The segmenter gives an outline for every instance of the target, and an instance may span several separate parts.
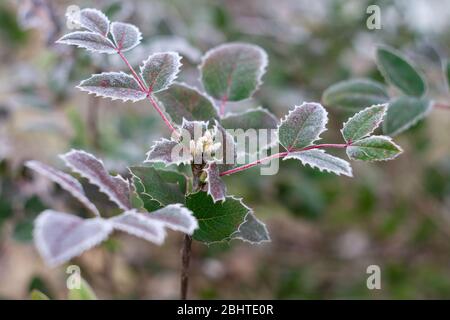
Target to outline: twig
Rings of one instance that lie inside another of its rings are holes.
[[[192,236],[186,234],[183,241],[182,256],[181,280],[180,295],[180,296],[182,300],[186,300],[187,299],[187,295],[189,282],[189,268],[191,253]]]
[[[239,167],[228,170],[221,173],[220,172],[220,176],[228,175],[248,169],[258,165],[264,162],[278,158],[283,158],[288,155],[292,152],[298,152],[310,150],[314,149],[337,148],[346,148],[351,144],[349,143],[345,144],[323,144],[310,146],[300,149],[296,150],[292,150],[271,155]]]

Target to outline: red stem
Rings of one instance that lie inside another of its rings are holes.
[[[220,116],[224,116],[226,103],[227,103],[228,97],[227,95],[224,95],[221,100],[221,102],[219,110],[219,114]]]
[[[335,148],[345,148],[347,147],[351,144],[349,143],[345,144],[322,144],[309,146],[301,149],[288,151],[283,152],[271,155],[255,161],[245,165],[222,172],[220,175],[221,176],[229,175],[237,172],[245,170],[258,165],[266,161],[278,158],[283,158],[289,154],[291,152],[297,152],[310,150],[314,149]]]
[[[145,85],[139,76],[119,48],[116,48],[117,52],[121,58],[130,70],[134,78],[135,78],[139,85],[142,91],[146,93],[149,100],[154,108],[158,113],[161,117],[164,122],[171,131],[172,132],[176,132],[176,130],[162,111],[155,100],[154,99],[151,94],[151,90],[147,89]]]
[[[450,105],[444,103],[436,102],[435,102],[433,106],[436,108],[447,110],[450,110]]]

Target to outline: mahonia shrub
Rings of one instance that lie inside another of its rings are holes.
[[[373,80],[364,78],[351,79],[336,83],[324,91],[322,101],[326,106],[335,107],[349,111],[356,111],[373,104],[387,104],[388,108],[382,126],[383,135],[395,136],[405,131],[427,116],[433,108],[440,108],[449,109],[449,105],[436,102],[429,96],[427,83],[423,74],[413,62],[396,49],[381,44],[376,50],[376,60],[378,69],[388,84],[395,88],[398,94],[394,96],[388,93],[388,88],[383,84]],[[448,85],[450,77],[450,65],[448,62],[443,68],[442,78],[446,80]]]
[[[65,213],[47,210],[36,219],[35,240],[39,253],[52,265],[61,264],[106,239],[113,230],[125,231],[159,245],[163,242],[166,228],[184,232],[191,239],[207,244],[237,239],[256,244],[271,240],[266,226],[241,199],[227,193],[224,177],[276,159],[294,160],[322,171],[352,177],[350,163],[325,151],[334,148],[344,149],[350,160],[375,161],[394,159],[403,150],[387,136],[373,134],[385,117],[388,103],[373,98],[369,104],[360,99],[354,105],[366,106],[342,125],[342,143],[317,143],[328,122],[328,113],[320,103],[306,102],[294,107],[280,120],[267,110],[261,107],[240,113],[225,113],[228,101],[238,102],[250,98],[260,85],[268,63],[267,54],[259,46],[243,43],[227,43],[211,49],[203,56],[199,69],[202,88],[175,81],[181,67],[181,56],[175,52],[153,52],[141,65],[138,73],[133,68],[123,53],[139,45],[142,37],[136,26],[119,22],[110,22],[104,14],[94,9],[83,9],[75,22],[87,30],[72,32],[62,37],[57,43],[73,45],[95,52],[120,55],[130,72],[107,72],[93,75],[79,84],[79,89],[98,96],[129,101],[148,100],[172,133],[171,137],[156,141],[149,151],[143,165],[129,167],[130,179],[118,175],[111,176],[97,157],[80,150],[73,150],[61,156],[68,167],[104,192],[123,213],[106,219],[101,217],[99,211],[87,197],[78,181],[70,175],[35,161],[28,162],[28,167],[48,177],[68,191],[92,212],[94,219],[84,219]],[[236,160],[237,140],[230,129],[271,129],[275,132],[258,151],[262,154],[257,160],[239,165]],[[189,177],[175,169],[182,164],[190,166],[192,173]],[[280,145],[284,150],[266,156],[269,146]],[[161,163],[168,167],[161,170]]]

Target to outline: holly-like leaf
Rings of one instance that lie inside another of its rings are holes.
[[[206,167],[205,170],[207,174],[207,192],[212,198],[214,202],[220,201],[224,201],[226,196],[226,186],[220,177],[220,173],[219,166],[214,162],[209,162]]]
[[[372,80],[366,79],[353,79],[339,82],[331,86],[325,90],[322,96],[322,101],[324,105],[337,107],[348,110],[358,110],[373,105],[385,103],[389,100],[389,97],[385,87],[382,84]]]
[[[260,150],[269,147],[278,141],[277,140],[276,134],[274,129],[276,129],[278,125],[278,119],[271,113],[266,109],[259,107],[258,108],[246,111],[242,113],[235,113],[229,114],[221,120],[221,125],[226,129],[242,129],[244,132],[250,129],[258,130],[263,129],[268,130],[266,139],[262,139],[262,138],[258,136],[258,146]]]
[[[149,56],[144,62],[140,69],[141,69],[141,75],[151,93],[155,93],[164,90],[168,88],[176,78],[180,70],[181,64],[181,57],[178,53],[174,52],[164,52],[162,53],[155,53]]]
[[[68,20],[73,23],[78,24],[82,27],[90,31],[106,36],[109,32],[109,28],[110,22],[104,13],[96,9],[87,8],[76,12],[67,16]]]
[[[198,222],[199,227],[194,233],[193,238],[197,240],[208,244],[218,242],[230,240],[232,235],[237,231],[239,227],[244,221],[250,209],[244,205],[242,201],[231,196],[226,197],[225,201],[221,202],[214,202],[212,198],[205,192],[198,192],[188,196],[186,199],[186,206],[192,211]]]
[[[187,145],[184,146],[173,140],[168,140],[163,138],[155,143],[150,150],[146,154],[147,157],[144,163],[156,163],[161,162],[167,165],[174,164],[178,165],[184,163],[189,163],[192,158]],[[179,152],[175,151],[179,150]]]
[[[309,164],[312,168],[316,168],[321,171],[325,171],[333,173],[340,175],[342,174],[347,176],[352,177],[352,170],[350,164],[346,161],[337,157],[327,154],[324,150],[316,149],[302,151],[289,153],[283,160],[291,159],[295,159],[300,160],[303,165]]]
[[[25,163],[27,167],[43,175],[59,185],[65,190],[67,191],[80,201],[84,206],[96,215],[99,216],[101,215],[95,205],[88,199],[85,193],[81,184],[73,177],[63,172],[52,167],[42,163],[38,161],[29,161]]]
[[[348,142],[356,141],[369,135],[378,127],[383,120],[386,113],[387,107],[386,103],[381,105],[375,105],[362,110],[350,118],[345,122],[341,131],[345,141]]]
[[[40,254],[48,265],[55,266],[63,263],[91,248],[105,240],[112,231],[112,226],[110,222],[101,218],[83,219],[79,217],[65,213],[51,210],[46,210],[40,214],[35,221],[34,236],[34,240],[37,248]]]
[[[119,22],[113,22],[111,25],[111,33],[113,37],[114,42],[118,50],[124,52],[132,49],[140,43],[142,39],[142,35],[138,28],[131,24]]]
[[[258,219],[256,217],[253,212],[249,212],[246,217],[245,221],[240,225],[238,230],[232,236],[233,239],[237,239],[248,242],[252,244],[260,244],[264,242],[270,242],[271,240],[266,225]]]
[[[400,97],[390,102],[383,124],[383,133],[390,136],[394,136],[406,130],[425,117],[432,110],[432,103],[425,99],[420,99],[412,97]]]
[[[366,138],[353,142],[351,146],[347,147],[346,151],[349,158],[354,160],[373,161],[378,161],[391,160],[395,158],[404,151],[399,146],[394,143],[390,137],[382,136],[371,136]]]
[[[305,147],[311,145],[315,141],[319,139],[320,134],[326,130],[326,125],[328,121],[326,110],[318,103],[304,103],[300,106],[295,106],[281,122],[278,128],[278,137],[280,144],[288,150],[292,150]]]
[[[148,217],[162,223],[166,227],[171,229],[175,231],[179,231],[187,234],[192,235],[194,231],[198,228],[198,224],[196,219],[191,211],[184,207],[180,204],[172,204],[151,213],[147,214]]]
[[[80,288],[69,288],[68,297],[69,300],[97,300],[97,298],[93,290],[90,285],[89,285],[85,279],[81,278],[80,284]]]
[[[140,213],[134,210],[129,210],[119,215],[109,219],[113,225],[114,229],[119,230],[144,239],[148,241],[159,245],[163,243],[165,238],[166,234],[163,223],[152,219],[148,218],[146,214]]]
[[[118,205],[121,209],[126,210],[131,209],[130,198],[130,187],[128,181],[124,180],[120,175],[114,176],[110,175],[104,166],[103,162],[91,154],[81,150],[71,150],[71,151],[60,156],[71,169],[85,178],[91,183],[99,187],[99,190],[107,195],[111,201]]]
[[[65,35],[55,42],[60,44],[75,45],[81,48],[87,49],[88,51],[111,54],[116,53],[115,45],[107,38],[97,33],[92,32],[88,31],[77,31]]]
[[[201,80],[205,89],[208,94],[218,100],[225,101],[239,101],[251,97],[261,83],[261,79],[264,73],[268,63],[267,55],[264,50],[257,46],[243,43],[227,43],[214,48],[207,52],[203,58],[200,66]]]
[[[377,63],[380,71],[388,82],[389,82],[407,95],[416,96],[418,97],[423,96],[426,90],[426,85],[422,75],[415,68],[400,52],[388,47],[382,46],[377,49]]]
[[[144,203],[144,207],[149,211],[153,211],[155,208],[155,204],[158,204],[157,208],[177,203],[184,203],[185,199],[184,194],[180,191],[180,187],[176,184],[166,182],[160,174],[159,170],[152,167],[134,166],[129,168],[129,169],[133,176],[137,193]]]
[[[147,94],[143,91],[141,89],[137,81],[131,76],[123,72],[107,72],[93,75],[88,79],[84,80],[77,86],[80,90],[85,91],[91,94],[96,94],[96,96],[107,97],[113,100],[119,99],[123,101],[127,101],[130,100],[134,102],[145,99]]]
[[[206,121],[219,118],[214,104],[210,99],[198,90],[183,83],[174,83],[171,87],[166,90],[156,94],[157,99],[161,102],[165,110],[169,115],[173,122],[178,124],[182,124],[184,118],[189,121]]]

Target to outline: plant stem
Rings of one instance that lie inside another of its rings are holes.
[[[138,82],[139,86],[143,92],[147,93],[147,96],[153,107],[158,113],[159,114],[166,125],[171,131],[172,132],[176,132],[176,130],[169,120],[168,119],[164,114],[154,99],[151,94],[151,91],[146,87],[144,83],[140,77],[136,72],[122,52],[119,48],[116,48],[118,54],[130,70],[133,76],[137,82]]]
[[[180,296],[182,300],[186,300],[187,299],[187,295],[189,282],[189,268],[191,253],[192,236],[186,234],[183,241],[182,256],[181,282],[180,295]]]
[[[441,109],[448,110],[450,111],[450,105],[443,103],[439,102],[435,102],[433,106],[435,108]]]
[[[301,149],[287,151],[271,155],[239,167],[234,168],[220,173],[220,176],[228,175],[248,169],[270,160],[278,158],[283,158],[292,152],[298,152],[310,150],[314,149],[337,148],[346,148],[351,144],[349,143],[345,144],[322,144],[309,146]]]

